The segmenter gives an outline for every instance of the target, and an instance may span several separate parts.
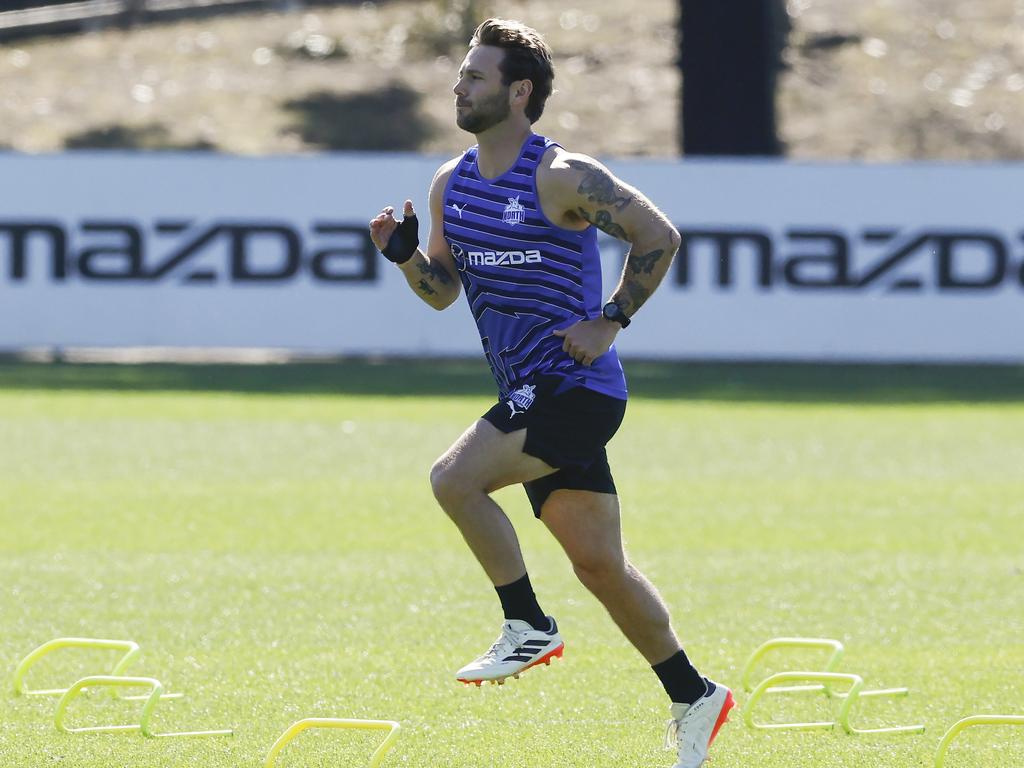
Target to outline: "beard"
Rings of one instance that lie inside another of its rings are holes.
[[[463,113],[457,113],[456,120],[458,126],[462,129],[474,134],[481,133],[505,120],[510,114],[511,110],[508,100],[508,92],[499,90],[499,92],[479,100],[475,104]]]

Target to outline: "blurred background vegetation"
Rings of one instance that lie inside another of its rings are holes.
[[[602,156],[678,156],[680,92],[679,0],[552,2],[544,0],[379,0],[306,3],[295,0],[231,0],[199,14],[174,7],[175,0],[134,0],[132,15],[110,14],[66,28],[15,29],[9,20],[18,7],[43,5],[45,0],[6,2],[0,21],[0,148],[34,153],[86,148],[180,149],[245,154],[274,154],[332,150],[409,150],[450,156],[473,142],[454,125],[450,89],[473,27],[489,14],[522,19],[544,33],[556,53],[556,91],[537,129],[579,150]],[[782,11],[776,105],[779,147],[791,159],[914,160],[1024,159],[1024,0],[777,0]],[[124,0],[92,0],[109,9]]]

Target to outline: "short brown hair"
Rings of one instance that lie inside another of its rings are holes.
[[[533,87],[525,112],[532,124],[541,117],[546,102],[551,93],[554,74],[551,49],[537,31],[517,21],[492,18],[480,24],[475,31],[470,42],[470,48],[480,45],[494,46],[503,49],[505,53],[499,69],[502,75],[502,84],[507,85],[518,80],[531,80]]]

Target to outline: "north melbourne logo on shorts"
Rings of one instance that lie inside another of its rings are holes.
[[[510,408],[512,416],[525,412],[533,403],[536,398],[534,385],[524,385],[510,394],[507,404]],[[517,404],[521,410],[516,409]]]

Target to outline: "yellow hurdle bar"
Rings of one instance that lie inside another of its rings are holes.
[[[848,735],[858,735],[892,733],[918,733],[926,730],[923,724],[874,728],[858,728],[850,722],[855,705],[866,695],[878,695],[878,692],[865,692],[863,680],[859,675],[830,672],[815,672],[799,671],[778,673],[770,676],[757,686],[744,708],[744,720],[748,727],[761,730],[780,729],[805,730],[830,730],[838,723]],[[778,723],[756,723],[753,718],[754,705],[767,693],[808,690],[809,686],[780,686],[781,683],[808,682],[817,683],[815,690],[830,690],[829,684],[845,683],[849,686],[846,692],[832,694],[835,698],[842,701],[837,719],[830,721]]]
[[[121,676],[124,670],[141,653],[139,644],[131,640],[124,640],[72,637],[65,637],[48,641],[31,652],[20,662],[14,674],[13,683],[15,695],[34,696],[53,696],[66,694],[69,688],[31,689],[25,683],[25,679],[30,669],[44,657],[56,651],[67,648],[78,648],[123,651],[123,655],[110,671],[109,676]],[[180,698],[182,693],[163,693],[161,697],[165,699]],[[126,700],[145,700],[147,696],[121,696]],[[120,689],[114,688],[115,693]]]
[[[154,678],[121,676],[92,676],[81,679],[64,692],[58,704],[54,720],[57,729],[66,733],[138,732],[148,738],[233,735],[233,731],[229,729],[163,733],[152,732],[150,724],[154,709],[161,699],[163,692],[163,684]],[[139,724],[90,726],[73,728],[67,726],[64,721],[68,707],[86,688],[105,687],[115,689],[130,687],[150,687],[149,694],[136,697],[125,697],[126,700],[145,700]]]
[[[325,718],[308,718],[299,721],[290,726],[273,745],[267,755],[264,768],[272,768],[281,750],[298,735],[305,730],[315,728],[387,730],[388,734],[372,755],[370,759],[369,768],[377,768],[397,738],[401,726],[398,722],[390,721],[351,719]]]
[[[743,718],[747,726],[755,729],[764,730],[790,729],[795,730],[831,730],[838,723],[848,722],[849,711],[857,699],[857,695],[863,687],[863,679],[858,675],[829,672],[798,671],[773,674],[764,680],[755,688],[743,709]],[[791,686],[780,688],[780,684],[792,682],[816,683],[813,690],[821,690],[828,684],[847,684],[850,690],[845,697],[837,720],[810,722],[768,723],[758,723],[754,721],[755,704],[768,692],[808,690],[808,686]]]
[[[58,704],[54,719],[56,728],[65,733],[83,733],[142,732],[142,721],[148,720],[149,715],[163,691],[163,685],[155,678],[119,676],[91,676],[79,680],[64,692]],[[143,710],[142,720],[137,724],[92,726],[72,728],[65,725],[64,721],[68,707],[84,690],[91,687],[146,687],[150,688]]]
[[[742,685],[747,692],[753,691],[752,675],[757,663],[771,651],[782,648],[805,648],[829,650],[833,651],[820,672],[835,672],[844,654],[844,646],[839,640],[826,638],[781,637],[768,640],[757,648],[747,661],[742,674]],[[827,685],[813,684],[811,685],[777,686],[766,692],[770,693],[801,692],[823,692],[830,697],[841,698],[849,694],[834,691]],[[882,689],[862,690],[858,693],[861,698],[893,696],[905,696],[909,694],[909,689],[904,687]]]
[[[779,637],[768,640],[758,647],[749,658],[744,668],[742,682],[745,691],[749,692],[753,691],[752,676],[754,669],[759,661],[773,650],[784,648],[802,648],[831,650],[831,655],[820,672],[834,672],[844,654],[844,646],[840,641],[826,638]],[[772,689],[772,693],[791,691],[819,691],[823,690],[830,696],[830,691],[826,686],[820,685],[791,686]]]
[[[948,748],[960,732],[970,727],[986,725],[1024,725],[1024,715],[978,715],[966,717],[962,719],[949,728],[941,741],[936,753],[935,762],[935,768],[942,768]]]

